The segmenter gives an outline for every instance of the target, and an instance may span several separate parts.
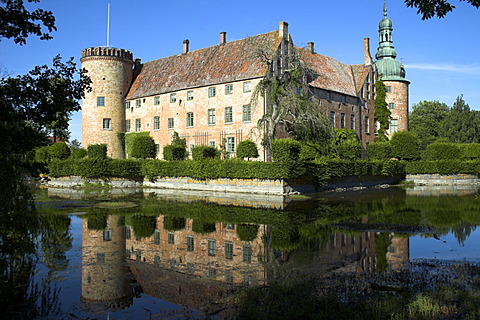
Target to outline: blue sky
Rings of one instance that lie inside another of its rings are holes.
[[[378,23],[383,17],[383,0],[320,0],[312,1],[256,0],[230,1],[208,0],[179,0],[175,1],[153,0],[128,1],[124,0],[44,0],[33,6],[53,11],[59,31],[53,33],[54,40],[42,41],[30,36],[25,46],[18,46],[10,40],[0,39],[0,65],[2,74],[25,74],[36,65],[51,64],[52,58],[59,53],[64,59],[74,57],[79,67],[81,50],[87,47],[106,45],[107,21],[107,4],[111,2],[110,46],[129,50],[144,62],[181,53],[183,39],[190,39],[190,51],[218,44],[220,32],[227,31],[227,42],[278,29],[278,21],[287,21],[295,45],[302,47],[309,42],[314,42],[316,52],[349,64],[363,63],[363,37],[371,38],[371,52],[374,57],[378,43]],[[463,94],[465,101],[474,109],[480,110],[480,11],[468,4],[451,0],[458,7],[443,19],[434,18],[424,22],[414,9],[406,7],[403,0],[387,0],[388,16],[393,22],[393,42],[399,58],[405,65],[410,87],[410,106],[423,100],[438,100],[451,106],[458,95]],[[71,139],[81,140],[81,113],[75,113],[70,124]]]

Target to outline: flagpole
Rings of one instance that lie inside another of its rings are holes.
[[[107,24],[107,42],[106,46],[107,48],[109,47],[110,29],[110,3],[108,3],[108,7]]]

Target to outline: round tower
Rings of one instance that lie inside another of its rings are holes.
[[[123,139],[119,133],[125,133],[125,104],[124,100],[133,78],[133,57],[132,53],[126,50],[122,49],[103,47],[93,47],[82,50],[81,66],[88,71],[87,75],[92,79],[91,92],[86,92],[85,97],[82,101],[82,144],[85,149],[90,145],[95,144],[107,144],[107,156],[114,158],[124,158],[125,156]]]
[[[386,2],[384,2],[384,7],[383,11],[384,17],[379,24],[379,46],[377,50],[375,65],[377,69],[377,74],[384,83],[387,89],[386,98],[386,102],[391,112],[390,123],[390,127],[387,133],[389,137],[396,131],[404,130],[408,131],[409,89],[410,82],[405,78],[405,69],[402,63],[396,59],[397,53],[394,48],[392,35],[393,27],[392,21],[387,16],[387,11]]]

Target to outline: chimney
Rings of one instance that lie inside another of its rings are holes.
[[[369,38],[364,38],[364,64],[367,65],[371,65],[373,64],[372,59],[370,52],[370,45]]]
[[[185,54],[189,52],[189,40],[187,39],[183,41],[183,54]]]
[[[308,47],[308,51],[313,54],[314,52],[315,54],[314,48],[314,44],[313,42],[309,42],[307,43]]]
[[[288,29],[288,23],[283,21],[279,22],[279,36],[284,39],[288,40],[288,34],[289,36]]]
[[[227,42],[226,39],[226,32],[220,32],[220,44],[222,45],[226,43]]]

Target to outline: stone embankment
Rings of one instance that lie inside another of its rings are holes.
[[[478,174],[453,174],[449,175],[435,174],[411,174],[406,176],[405,180],[410,181],[415,185],[438,186],[463,186],[480,185],[480,179]]]

